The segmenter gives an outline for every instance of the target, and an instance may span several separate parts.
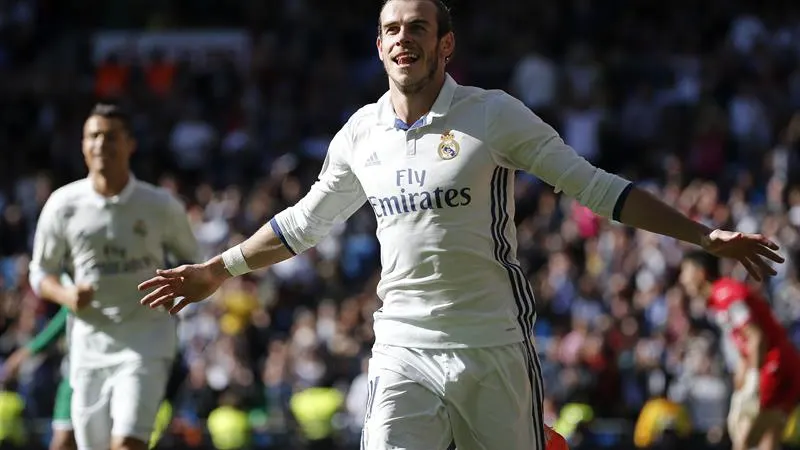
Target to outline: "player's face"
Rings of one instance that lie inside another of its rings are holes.
[[[99,116],[90,116],[85,123],[82,143],[84,159],[90,173],[97,173],[105,175],[121,173],[126,173],[129,169],[129,160],[134,150],[134,141],[120,121]]]
[[[424,0],[395,0],[387,3],[382,11],[380,21],[381,27],[377,43],[379,55],[391,83],[405,94],[412,94],[420,91],[438,76],[443,77],[446,63],[445,58],[452,54],[454,47],[454,33],[448,33],[440,39],[436,36],[438,32],[436,7],[432,2]]]
[[[693,296],[697,296],[704,281],[705,276],[703,270],[695,264],[685,260],[681,265],[681,269],[679,279],[680,283],[688,295]]]

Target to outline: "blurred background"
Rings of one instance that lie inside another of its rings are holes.
[[[133,167],[138,177],[171,189],[185,201],[205,258],[238,242],[304,194],[319,172],[331,136],[358,107],[376,100],[388,87],[374,47],[380,2],[369,0],[157,0],[0,0],[0,359],[27,343],[57,310],[31,293],[26,277],[33,232],[40,208],[54,188],[86,175],[80,151],[81,125],[96,99],[117,99],[133,112],[138,148]],[[800,290],[795,262],[800,248],[800,113],[800,3],[795,1],[683,0],[539,0],[535,2],[452,0],[458,48],[448,71],[460,83],[508,90],[553,125],[580,154],[602,167],[638,181],[687,214],[711,226],[761,232],[780,243],[788,260],[777,277],[762,286],[795,343],[800,343]],[[676,269],[685,247],[650,234],[630,230],[597,217],[528,174],[519,174],[516,199],[520,258],[537,296],[536,344],[544,366],[547,420],[570,438],[573,448],[633,448],[633,429],[645,404],[665,398],[688,418],[693,449],[729,448],[724,430],[728,404],[730,351],[706,319],[702,299],[687,297],[676,284]],[[158,448],[357,449],[366,396],[365,364],[370,352],[379,262],[373,213],[366,207],[312,251],[263,271],[227,283],[211,300],[187,311],[180,322],[180,342],[188,375],[173,406],[174,419]],[[24,426],[24,449],[46,446],[63,344],[26,362],[14,388],[25,408],[17,414],[0,404],[0,430]],[[240,438],[223,443],[219,429]],[[741,270],[727,267],[724,273],[743,279]],[[664,426],[684,433],[689,427]]]

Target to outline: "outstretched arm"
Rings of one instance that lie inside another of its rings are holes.
[[[647,192],[632,185],[631,182],[592,165],[566,144],[554,129],[543,121],[522,103],[510,96],[498,94],[487,101],[486,121],[488,141],[498,165],[527,171],[554,187],[557,192],[562,192],[574,198],[597,214],[643,230],[667,236],[700,246],[705,250],[719,257],[737,259],[756,280],[776,274],[766,260],[782,263],[784,259],[776,253],[779,246],[760,235],[710,229],[692,220]]]
[[[651,194],[641,189],[634,187],[622,202],[619,220],[624,224],[651,232],[667,236],[696,245],[717,256],[738,260],[755,280],[759,281],[777,273],[766,261],[769,260],[781,264],[785,259],[777,254],[778,245],[761,235],[710,229],[701,223],[695,222]]]
[[[225,280],[278,263],[313,247],[326,236],[335,225],[344,221],[367,201],[360,183],[351,169],[348,161],[352,142],[347,124],[332,140],[325,162],[318,180],[297,204],[281,212],[241,244],[235,246],[201,264],[184,265],[173,269],[158,270],[156,276],[140,284],[139,290],[153,290],[142,298],[141,303],[152,308],[164,305],[173,305],[169,312],[174,315],[190,303],[201,301],[213,294]]]
[[[294,254],[284,242],[274,228],[272,221],[264,225],[251,236],[238,246],[212,258],[206,263],[214,275],[223,280],[254,270],[270,266],[291,258]]]

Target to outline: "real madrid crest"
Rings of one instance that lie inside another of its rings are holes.
[[[440,157],[444,160],[449,160],[454,158],[458,155],[460,150],[458,142],[456,141],[452,131],[448,130],[443,133],[441,137],[441,141],[438,147],[438,153]]]

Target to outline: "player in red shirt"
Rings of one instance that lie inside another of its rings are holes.
[[[545,450],[569,450],[568,444],[565,438],[548,425],[545,425],[545,432],[546,446]]]
[[[800,400],[800,355],[791,343],[785,330],[774,316],[769,305],[759,292],[741,282],[728,278],[720,278],[717,259],[705,252],[691,252],[685,256],[681,267],[680,282],[689,296],[704,296],[707,300],[707,309],[714,322],[735,345],[740,357],[734,376],[734,389],[728,421],[728,426],[734,450],[742,450],[756,447],[760,450],[772,450],[780,448],[782,434],[787,419]]]

